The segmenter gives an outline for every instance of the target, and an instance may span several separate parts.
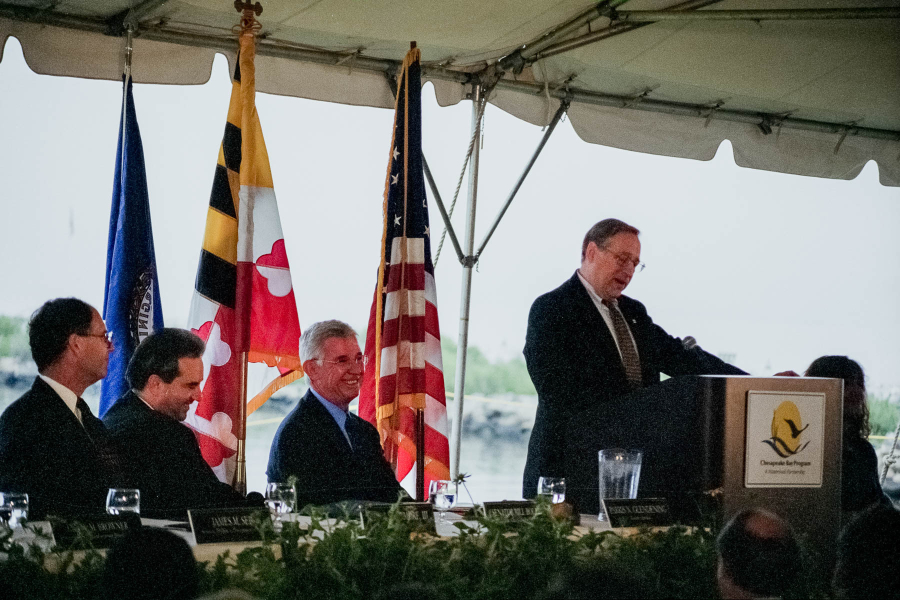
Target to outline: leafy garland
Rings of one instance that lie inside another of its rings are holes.
[[[202,593],[234,588],[243,590],[260,599],[350,600],[395,597],[404,589],[444,599],[475,600],[502,598],[554,598],[553,585],[570,591],[584,588],[599,593],[627,589],[632,597],[683,598],[715,598],[715,532],[677,527],[658,532],[644,530],[626,538],[610,531],[577,535],[571,523],[551,518],[548,504],[540,503],[534,517],[521,523],[477,516],[478,528],[458,522],[459,536],[442,539],[412,526],[395,507],[387,515],[368,518],[365,528],[349,513],[338,526],[317,512],[308,527],[288,522],[277,535],[268,520],[260,525],[267,545],[245,549],[234,557],[227,551],[213,563],[200,563]],[[97,550],[77,554],[72,550],[41,551],[36,545],[24,548],[13,542],[8,532],[0,534],[0,593],[1,597],[42,599],[95,598],[105,560]],[[53,572],[43,567],[49,559],[60,567]],[[823,597],[825,592],[818,590],[812,596]]]

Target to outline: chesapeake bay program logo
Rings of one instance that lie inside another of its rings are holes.
[[[804,439],[804,433],[809,426],[809,422],[803,425],[800,411],[795,403],[790,401],[784,401],[774,410],[771,427],[771,438],[761,441],[770,447],[777,455],[783,458],[793,456],[801,452],[809,445],[810,441]]]

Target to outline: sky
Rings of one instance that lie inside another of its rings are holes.
[[[640,228],[645,271],[636,275],[626,293],[644,303],[653,319],[675,337],[693,336],[710,352],[733,355],[733,363],[758,376],[789,369],[800,372],[822,354],[846,354],[859,361],[868,373],[870,392],[900,394],[900,234],[900,189],[880,186],[873,162],[854,181],[836,181],[744,169],[734,165],[730,143],[724,142],[713,160],[706,162],[647,155],[584,143],[565,121],[555,131],[485,251],[473,276],[469,339],[495,361],[521,355],[532,300],[566,281],[579,265],[581,239],[594,222],[614,216]],[[37,75],[27,69],[17,40],[8,39],[0,66],[0,179],[0,314],[27,316],[47,298],[73,294],[97,306],[102,306],[107,236],[121,100],[121,83]],[[268,149],[302,328],[321,319],[339,318],[362,330],[368,317],[379,257],[382,195],[391,136],[392,111],[257,94],[257,106]],[[144,147],[162,301],[167,326],[186,325],[214,171],[231,89],[226,60],[217,56],[208,84],[197,86],[134,85],[134,99]],[[541,137],[542,130],[489,106],[486,113],[478,192],[476,245],[480,242]],[[423,149],[446,204],[451,201],[470,136],[471,103],[439,108],[429,84],[423,90]],[[441,333],[454,339],[458,334],[461,268],[448,240],[435,270]],[[433,254],[443,225],[434,203],[430,202]],[[462,238],[466,182],[452,221]]]

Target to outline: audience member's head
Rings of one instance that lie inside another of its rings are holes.
[[[799,546],[789,525],[775,514],[759,509],[750,509],[741,512],[731,519],[721,532],[717,541],[718,564],[717,579],[721,598],[745,599],[763,597],[781,597],[801,575],[802,563]]]
[[[98,311],[86,303],[76,298],[61,298],[47,301],[31,317],[28,328],[31,353],[40,373],[64,385],[79,395],[89,386],[105,377],[112,346],[104,323]]]
[[[885,504],[879,503],[859,514],[844,528],[838,541],[837,562],[833,583],[835,593],[838,598],[871,598],[875,599],[900,598],[900,523],[900,512]]]
[[[813,361],[804,374],[809,377],[818,377],[842,379],[844,383],[844,421],[845,429],[864,438],[868,437],[870,431],[869,426],[869,416],[865,383],[865,377],[862,367],[855,361],[845,356],[823,356]]]
[[[205,344],[198,336],[187,330],[171,328],[165,328],[150,335],[137,347],[128,365],[126,376],[131,387],[136,390],[144,401],[157,411],[180,421],[184,420],[189,410],[191,403],[199,399],[204,372],[202,359],[205,349]]]
[[[144,527],[128,531],[109,551],[101,581],[102,592],[101,597],[110,598],[128,598],[132,600],[188,600],[198,596],[199,576],[195,559],[187,542],[176,534],[162,529]]]

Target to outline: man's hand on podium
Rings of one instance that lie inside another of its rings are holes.
[[[772,376],[779,377],[800,377],[800,375],[794,371],[792,370],[786,370],[788,371],[783,371],[775,374]]]

